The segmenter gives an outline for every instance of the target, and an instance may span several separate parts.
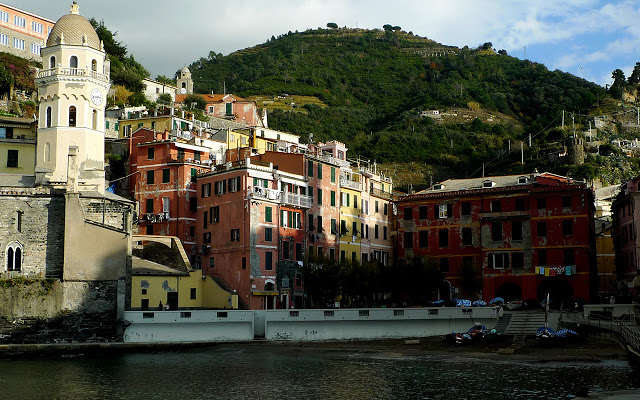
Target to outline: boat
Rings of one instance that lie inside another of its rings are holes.
[[[505,303],[504,307],[508,310],[512,310],[510,311],[521,309],[523,304],[522,300],[518,299],[514,300],[512,300],[506,303]]]
[[[497,297],[489,301],[489,305],[492,305],[501,306],[505,304],[505,300],[501,297]]]
[[[447,336],[446,334],[446,339],[450,342],[457,344],[469,344],[483,339],[487,332],[487,328],[483,325],[479,324],[475,324],[474,326],[470,328],[467,332],[458,332],[460,333],[453,332]]]
[[[485,301],[481,300],[477,300],[472,303],[472,306],[477,307],[483,307],[487,306],[487,303]]]
[[[472,304],[471,300],[463,299],[457,299],[456,302],[456,307],[471,307],[472,305]]]

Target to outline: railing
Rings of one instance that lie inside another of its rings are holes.
[[[106,82],[110,81],[109,80],[109,74],[105,74],[94,71],[89,69],[77,68],[54,68],[50,69],[42,70],[37,73],[37,78],[43,78],[57,75],[72,76],[83,76],[90,77],[94,79]]]
[[[252,197],[275,201],[279,202],[282,197],[282,192],[272,189],[255,186],[253,188],[253,192],[251,193]]]
[[[284,193],[284,203],[295,206],[300,207],[308,208],[311,206],[311,202],[309,197],[301,195],[290,193]]]
[[[362,183],[360,182],[352,181],[341,177],[340,182],[341,187],[345,188],[354,189],[352,190],[362,191]]]
[[[372,188],[371,190],[370,188],[370,194],[390,200],[392,200],[393,196],[391,193],[382,191],[382,190],[376,188]]]

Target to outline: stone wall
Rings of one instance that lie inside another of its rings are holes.
[[[0,280],[0,343],[41,343],[67,341],[119,340],[117,319],[118,281],[80,282],[62,282],[53,279],[41,280],[28,280],[21,277],[11,280]]]
[[[64,259],[63,249],[64,237],[64,197],[52,195],[37,189],[25,189],[9,190],[1,187],[0,192],[0,279],[10,278],[14,273],[7,271],[7,250],[9,245],[18,243],[22,248],[22,263],[20,275],[36,278],[53,277],[61,277]]]

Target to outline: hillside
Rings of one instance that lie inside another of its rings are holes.
[[[273,37],[265,43],[224,56],[214,53],[189,65],[199,92],[220,92],[225,84],[228,92],[254,98],[269,111],[269,125],[276,129],[298,133],[305,141],[312,132],[314,141],[337,139],[346,143],[352,155],[362,155],[383,163],[413,163],[419,167],[422,180],[479,175],[484,163],[488,173],[531,171],[535,168],[553,169],[560,173],[572,172],[579,175],[582,170],[563,164],[547,164],[535,147],[544,144],[547,130],[559,125],[561,110],[572,113],[578,130],[588,126],[588,116],[601,114],[608,95],[602,87],[561,71],[549,71],[544,65],[514,58],[502,51],[495,53],[489,43],[477,49],[449,47],[404,31],[352,29],[309,30]],[[418,116],[422,110],[438,110],[442,113],[462,117],[436,119]],[[524,140],[526,166],[520,165],[520,142]],[[555,139],[560,144],[571,134],[568,129],[559,133]],[[283,94],[300,96],[304,101],[287,100]],[[529,134],[533,136],[532,147],[527,146]]]

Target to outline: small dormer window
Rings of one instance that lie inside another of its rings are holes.
[[[443,185],[439,184],[435,184],[437,185],[433,185],[432,189],[435,190],[441,190],[443,189]]]
[[[524,176],[522,176],[518,178],[518,184],[527,184],[528,182],[528,178]]]
[[[483,188],[492,188],[495,184],[495,182],[488,180],[483,182]]]

